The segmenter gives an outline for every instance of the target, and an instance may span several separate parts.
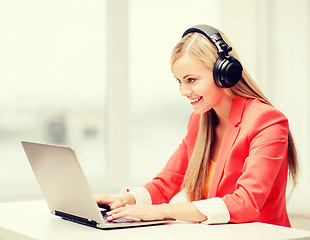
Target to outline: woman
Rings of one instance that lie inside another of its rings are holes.
[[[139,218],[143,220],[156,220],[169,218],[194,222],[221,223],[263,222],[285,226],[290,226],[287,214],[285,196],[288,170],[294,182],[296,181],[297,163],[296,153],[286,117],[272,106],[255,85],[249,75],[242,67],[234,51],[227,45],[228,41],[215,29],[207,25],[199,25],[187,30],[180,41],[173,50],[171,58],[171,69],[179,84],[181,94],[189,99],[194,111],[190,117],[186,136],[161,172],[150,182],[139,188],[126,188],[121,196],[117,197],[105,196],[97,196],[98,204],[108,203],[112,209],[108,214],[110,220],[126,216]],[[169,204],[170,199],[183,189],[187,192],[188,203],[180,204]]]

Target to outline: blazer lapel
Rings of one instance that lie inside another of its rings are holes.
[[[238,135],[240,130],[240,128],[238,125],[241,121],[242,116],[247,99],[245,98],[235,98],[232,105],[230,112],[229,118],[222,141],[217,161],[208,195],[208,198],[215,197],[217,192],[218,187],[222,176],[227,158]]]

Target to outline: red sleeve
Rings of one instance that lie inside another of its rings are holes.
[[[189,122],[187,129],[187,135],[183,140],[169,160],[166,165],[160,173],[156,175],[154,179],[143,186],[147,189],[151,196],[152,204],[156,204],[167,203],[181,190],[182,186],[183,179],[188,165],[189,160],[192,154],[198,131],[199,125],[200,115],[192,113],[190,117]]]

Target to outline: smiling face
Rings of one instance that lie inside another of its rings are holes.
[[[195,113],[201,114],[208,111],[213,108],[216,112],[216,109],[221,107],[224,97],[225,99],[226,94],[225,90],[216,86],[216,85],[213,79],[213,73],[205,64],[200,61],[193,58],[190,55],[186,54],[176,60],[172,65],[172,71],[174,75],[178,81],[180,85],[180,89],[181,95],[187,97],[192,105]]]

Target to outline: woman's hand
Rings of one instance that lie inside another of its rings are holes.
[[[128,205],[114,209],[107,213],[108,217],[107,220],[110,221],[123,217],[127,217],[138,218],[145,221],[157,220],[172,219],[195,222],[202,222],[207,220],[208,218],[197,210],[193,203],[178,203],[174,204],[149,205]]]
[[[96,200],[98,204],[107,204],[111,207],[111,211],[107,212],[108,217],[107,218],[108,221],[112,221],[119,218],[126,217],[138,218],[145,221],[157,220],[172,219],[183,220],[181,221],[201,222],[206,221],[208,218],[197,210],[193,203],[162,204],[160,205],[135,205],[135,197],[129,193],[121,196],[103,196],[105,195],[96,196]]]
[[[117,208],[109,212],[107,212],[108,217],[107,220],[110,221],[114,220],[119,218],[126,217],[138,218],[145,221],[158,220],[162,220],[166,218],[167,204],[164,204],[160,205],[125,205],[127,206]]]
[[[95,199],[98,205],[103,204],[107,204],[110,206],[111,210],[126,206],[127,205],[134,205],[135,203],[135,199],[133,195],[129,193],[119,196],[113,196],[99,195],[95,196]]]

